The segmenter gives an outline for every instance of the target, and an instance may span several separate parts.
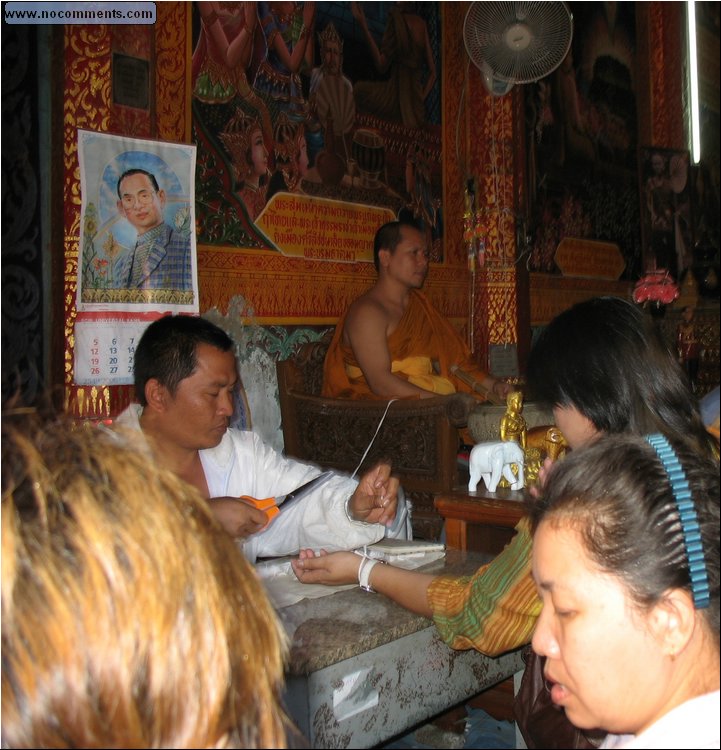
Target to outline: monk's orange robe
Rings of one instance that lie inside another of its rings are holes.
[[[387,340],[392,363],[392,371],[397,375],[420,387],[438,394],[446,394],[460,391],[480,395],[450,372],[451,366],[455,365],[481,382],[487,374],[474,362],[469,348],[451,324],[441,316],[421,292],[412,289],[408,306],[396,329]],[[345,321],[345,313],[337,325],[324,362],[324,379],[322,395],[328,397],[359,399],[386,398],[372,393],[350,347],[345,346],[341,340]]]

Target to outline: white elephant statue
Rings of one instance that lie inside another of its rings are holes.
[[[484,480],[488,492],[495,492],[501,477],[504,476],[514,491],[524,488],[524,450],[515,442],[511,441],[477,443],[470,452],[469,463],[470,479],[468,485],[469,492],[475,492],[480,479]],[[511,468],[511,464],[516,464],[518,469],[518,476],[515,476]]]

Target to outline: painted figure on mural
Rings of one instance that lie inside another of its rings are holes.
[[[408,201],[406,205],[399,213],[400,219],[413,221],[425,233],[427,245],[430,249],[430,260],[436,262],[442,261],[441,201],[433,195],[432,176],[432,158],[429,148],[423,143],[417,141],[409,146],[406,157],[406,190],[408,194]]]
[[[406,3],[399,2],[388,14],[387,25],[379,48],[368,27],[362,3],[352,1],[351,6],[353,17],[359,25],[367,43],[375,68],[382,73],[390,71],[388,79],[384,81],[361,81],[354,84],[354,92],[357,109],[386,119],[397,120],[407,127],[422,128],[426,123],[425,100],[435,84],[437,74],[425,20],[405,7]]]
[[[250,89],[245,73],[251,58],[254,32],[257,21],[254,2],[198,2],[198,6],[201,22],[198,40],[192,56],[193,95],[204,102],[215,103],[229,102],[236,96],[246,96]]]
[[[573,56],[573,50],[569,49],[568,53],[559,67],[555,76],[557,83],[557,104],[559,115],[558,119],[561,129],[560,156],[559,160],[561,164],[568,162],[574,164],[579,160],[594,162],[596,158],[596,150],[593,138],[590,134],[586,118],[580,103],[581,97],[578,90],[576,79],[576,71]]]
[[[405,102],[387,116],[388,123],[368,121],[358,135],[358,112],[353,82],[366,77],[371,57],[361,27],[353,23],[348,5],[307,2],[204,2],[195,4],[192,92],[193,140],[197,146],[196,203],[200,242],[215,245],[266,248],[269,235],[256,223],[269,198],[281,190],[389,208],[396,217],[403,208],[428,230],[433,261],[444,258],[440,217],[440,167],[441,135],[435,55],[430,46],[439,23],[438,11],[405,12],[400,4],[366,11],[369,31],[376,37],[378,55]],[[267,155],[258,144],[254,160],[241,112],[259,123]],[[412,152],[406,177],[403,156],[408,154],[419,127],[423,129],[423,151]],[[418,50],[418,70],[412,74],[406,47]],[[290,122],[303,125],[304,149],[297,129],[291,134]],[[392,154],[401,154],[401,159],[386,158],[386,150],[395,148]],[[389,15],[397,16],[403,32],[397,30]],[[410,91],[411,75],[418,84]],[[391,44],[390,36],[401,38]]]
[[[667,268],[677,280],[682,272],[691,262],[690,211],[688,195],[688,154],[681,152],[663,153],[659,151],[652,151],[648,161],[649,173],[645,183],[645,196],[650,238],[650,249],[657,268]]]
[[[254,36],[257,24],[256,2],[197,2],[201,22],[198,39],[192,58],[192,73],[193,97],[206,104],[221,104],[232,103],[239,104],[250,113],[257,113],[261,119],[265,133],[270,134],[272,129],[269,113],[263,101],[256,94],[249,84],[246,72],[251,62],[254,46]]]
[[[292,121],[286,114],[282,112],[277,121],[274,132],[274,153],[276,170],[271,177],[267,193],[268,201],[277,192],[290,192],[303,193],[302,180],[307,175],[309,165],[308,152],[304,127],[302,123]]]
[[[267,105],[251,86],[254,67],[255,45],[259,30],[256,2],[197,2],[197,37],[192,58],[192,84],[193,136],[198,149],[197,190],[197,212],[200,235],[205,242],[239,245],[253,243],[253,229],[243,211],[243,204],[236,193],[235,169],[218,169],[219,164],[227,158],[221,133],[231,128],[239,110],[259,122],[267,151],[272,147],[272,122]],[[263,198],[256,189],[246,205],[257,205]]]
[[[113,274],[114,287],[125,289],[153,289],[186,290],[192,289],[192,267],[190,226],[169,226],[163,217],[167,194],[160,188],[155,176],[144,169],[127,169],[120,177],[117,184],[117,206],[119,214],[130,223],[137,233],[137,239],[131,252],[123,253],[117,260]]]
[[[245,205],[250,219],[254,221],[266,204],[266,194],[270,174],[268,166],[268,153],[259,119],[251,117],[239,109],[219,136],[231,156],[236,185],[235,191],[240,197]]]
[[[657,152],[652,154],[650,159],[651,173],[646,182],[646,195],[647,207],[650,213],[652,232],[671,232],[673,223],[673,192],[667,170],[666,159],[663,154]]]
[[[324,142],[333,137],[335,152],[340,153],[347,162],[351,155],[351,140],[356,114],[352,83],[342,72],[343,57],[343,40],[331,21],[318,36],[321,58],[321,66],[313,68],[310,81],[309,102],[311,117],[317,128],[326,128]],[[327,123],[330,123],[330,132],[328,132]]]
[[[315,2],[258,2],[258,16],[266,47],[265,57],[261,60],[255,76],[254,87],[259,95],[263,97],[275,118],[283,111],[292,120],[305,121],[308,114],[308,107],[305,99],[300,75],[301,71],[309,72],[313,62],[313,31],[315,20]]]

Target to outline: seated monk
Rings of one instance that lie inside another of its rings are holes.
[[[481,399],[501,402],[512,389],[511,385],[495,378],[482,370],[473,360],[469,348],[455,329],[432,305],[420,290],[428,273],[428,256],[425,235],[412,224],[394,221],[379,227],[374,240],[374,263],[379,276],[374,286],[354,301],[339,322],[325,359],[322,396],[361,399],[424,398],[461,391],[480,395]]]

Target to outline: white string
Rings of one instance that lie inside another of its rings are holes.
[[[400,400],[397,398],[392,398],[388,403],[379,423],[377,428],[366,449],[351,477],[353,479],[355,478],[357,473],[366,457],[374,441],[378,434],[388,412],[390,405],[395,401]]]

